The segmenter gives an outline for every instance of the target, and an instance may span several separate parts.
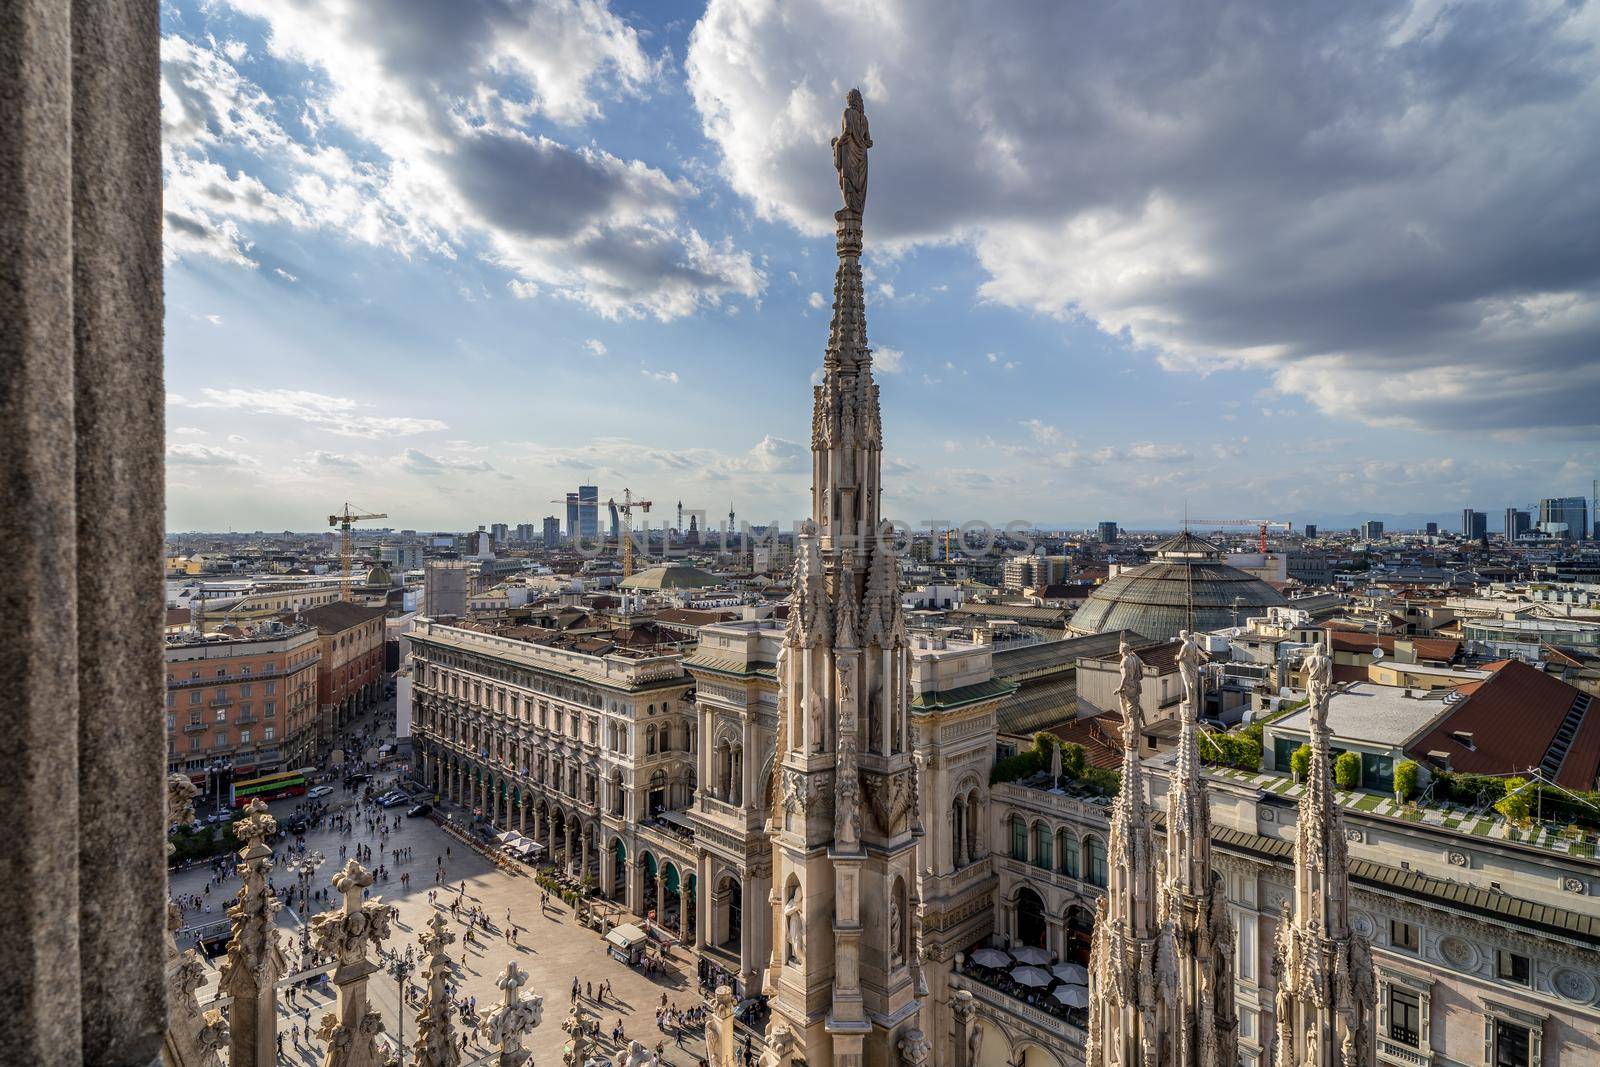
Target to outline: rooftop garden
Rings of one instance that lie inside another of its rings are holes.
[[[1063,741],[1047,731],[1034,734],[1032,746],[1014,755],[997,760],[991,770],[990,783],[1025,781],[1038,775],[1050,775],[1056,748],[1061,751],[1062,779],[1063,787],[1098,796],[1114,797],[1120,789],[1120,774],[1116,771],[1087,765],[1083,745]]]

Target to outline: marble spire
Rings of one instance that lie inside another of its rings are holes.
[[[276,983],[285,970],[274,917],[279,906],[267,879],[273,866],[272,851],[265,842],[276,830],[276,822],[258,797],[246,806],[246,816],[233,824],[234,833],[246,843],[238,853],[241,887],[228,911],[232,932],[225,959],[219,970],[219,990],[232,998],[229,1015],[229,1067],[267,1067],[277,1061]]]
[[[1375,979],[1369,943],[1349,926],[1348,854],[1342,812],[1332,786],[1331,734],[1327,724],[1332,668],[1330,656],[1318,645],[1304,662],[1310,721],[1310,760],[1305,791],[1300,800],[1295,839],[1295,887],[1292,899],[1283,903],[1272,969],[1276,982],[1276,1067],[1366,1067],[1374,1062]]]
[[[1198,725],[1202,655],[1190,632],[1181,631],[1178,666],[1185,694],[1180,705],[1180,732],[1173,773],[1167,797],[1165,879],[1162,889],[1162,920],[1172,928],[1176,947],[1179,982],[1178,1026],[1174,1034],[1173,1063],[1198,1067],[1230,1067],[1237,1062],[1237,1018],[1234,1001],[1233,929],[1227,908],[1225,886],[1211,865],[1209,800],[1200,767]]]
[[[1141,697],[1144,663],[1125,640],[1121,644],[1119,696],[1124,718],[1121,788],[1112,808],[1107,857],[1109,887],[1097,905],[1089,968],[1089,1030],[1085,1048],[1085,1067],[1159,1067],[1170,1064],[1177,989],[1176,948],[1170,925],[1160,919],[1160,881],[1138,744],[1142,732]]]
[[[388,1059],[376,1042],[384,1027],[380,1013],[370,1006],[367,987],[372,974],[381,968],[368,956],[369,949],[379,949],[390,934],[390,924],[396,912],[393,906],[376,899],[364,899],[364,893],[374,882],[374,875],[352,857],[332,879],[332,886],[342,899],[342,908],[313,916],[310,935],[317,951],[335,962],[332,978],[336,993],[335,1010],[323,1015],[316,1033],[325,1043],[324,1067],[381,1067]]]
[[[861,257],[870,134],[861,94],[851,90],[832,149],[843,205],[835,214],[837,266],[832,313],[820,382],[812,392],[812,513],[799,532],[786,635],[779,659],[780,715],[771,834],[774,852],[774,939],[764,985],[773,1006],[770,1044],[767,1063],[782,1064],[795,1057],[851,1067],[866,1062],[916,1062],[927,1044],[917,1027],[915,947],[919,944],[915,853],[921,834],[911,811],[916,792],[908,716],[909,648],[899,601],[899,569],[880,513],[882,446],[879,400],[867,338]]]

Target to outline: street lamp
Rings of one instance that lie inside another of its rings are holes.
[[[325,856],[319,849],[305,854],[301,859],[288,862],[285,867],[295,874],[301,893],[302,898],[299,913],[301,928],[301,966],[303,970],[310,954],[308,913],[309,907],[309,885],[316,872],[325,861]]]
[[[403,1054],[404,1046],[404,1021],[406,1006],[405,990],[409,978],[416,968],[414,946],[408,945],[403,956],[397,952],[392,955],[386,968],[388,974],[396,979],[398,992],[397,1015],[398,1042]]]

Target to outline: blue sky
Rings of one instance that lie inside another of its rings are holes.
[[[826,339],[836,189],[827,146],[847,87],[861,85],[875,141],[866,223],[869,333],[877,351],[886,436],[886,511],[900,518],[1156,525],[1184,513],[1346,523],[1364,516],[1442,518],[1586,489],[1600,467],[1600,281],[1597,15],[1562,4],[1121,5],[1007,12],[955,3],[812,4],[739,0],[651,5],[213,0],[164,4],[163,95],[167,179],[168,523],[172,529],[313,529],[345,499],[419,529],[539,520],[579,481],[760,521],[805,511],[810,388]]]

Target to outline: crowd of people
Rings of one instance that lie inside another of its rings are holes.
[[[337,792],[299,801],[280,820],[280,831],[271,841],[274,864],[268,887],[278,900],[308,921],[312,913],[340,904],[328,880],[352,856],[370,869],[376,883],[362,895],[374,895],[383,883],[395,881],[409,890],[416,847],[390,843],[390,837],[404,826],[404,817],[375,803],[385,789],[403,779],[404,767],[393,777],[376,767],[354,764],[327,769]],[[462,952],[446,990],[458,1022],[458,1039],[463,1053],[480,1044],[479,1028],[483,1020],[476,997],[461,986],[473,955],[486,955],[493,940],[523,952],[526,931],[509,910],[492,918],[480,901],[469,896],[469,883],[448,877],[454,847],[464,847],[459,840],[436,854],[428,905],[447,913],[461,928]],[[300,966],[304,981],[287,989],[282,1002],[288,1013],[277,1037],[279,1054],[295,1061],[318,1055],[321,1045],[313,1019],[323,1016],[332,993],[320,958],[302,931]],[[237,860],[230,853],[208,863],[204,886],[173,896],[186,915],[223,916],[238,885]],[[665,1063],[668,1045],[680,1049],[703,1034],[707,1011],[698,1003],[681,1007],[664,992],[654,1012],[658,1036],[654,1049],[657,1063]],[[603,1042],[600,1014],[617,1013],[609,1036],[618,1048],[629,1044],[623,1020],[630,1008],[613,994],[610,980],[581,982],[574,976],[572,991],[574,1009],[581,998],[595,1015],[592,1021],[579,1010],[597,1043]],[[425,990],[414,974],[405,981],[399,995],[411,1011],[420,1005]],[[669,967],[661,956],[646,953],[635,968],[648,977],[664,976]],[[540,915],[559,925],[566,910],[548,893],[539,893]],[[345,739],[345,752],[365,752],[375,743],[369,731]],[[388,945],[378,951],[380,965],[390,966],[399,954]],[[698,1056],[678,1062],[705,1063]],[[326,839],[330,834],[338,841],[336,850]]]

